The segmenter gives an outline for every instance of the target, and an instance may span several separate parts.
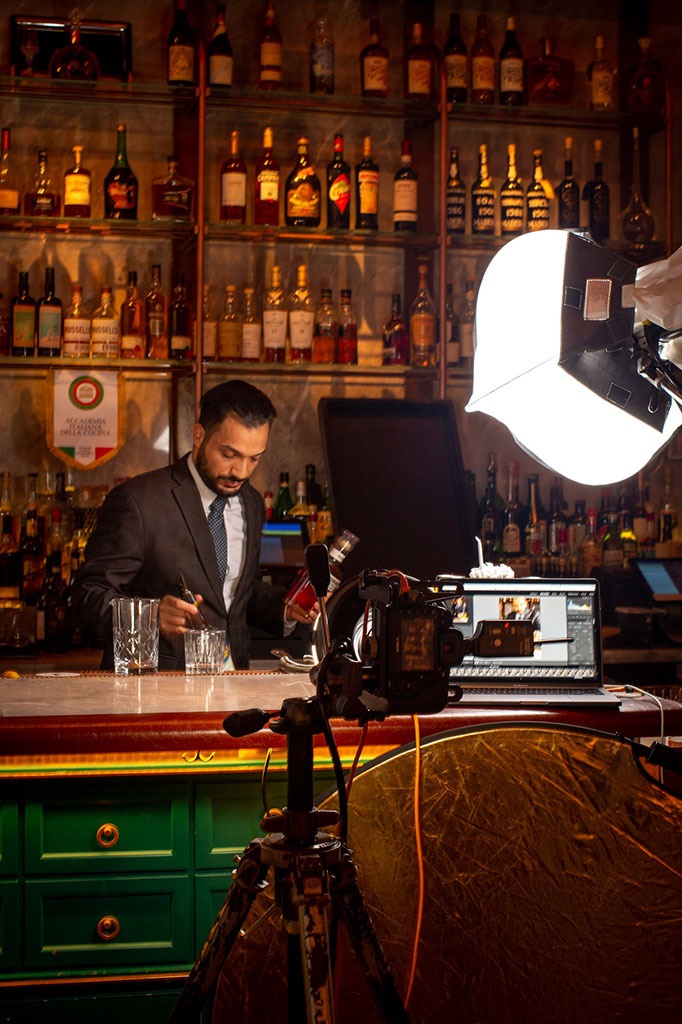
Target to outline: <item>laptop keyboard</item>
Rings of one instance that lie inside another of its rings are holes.
[[[523,696],[568,695],[589,695],[595,692],[594,688],[566,687],[530,687],[524,686],[492,687],[472,686],[467,684],[464,688],[466,694],[479,695],[501,695],[518,694]]]

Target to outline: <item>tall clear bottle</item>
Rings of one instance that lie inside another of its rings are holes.
[[[55,295],[55,272],[54,267],[47,267],[45,273],[45,293],[37,302],[36,311],[37,355],[45,357],[59,357],[62,353],[63,327],[63,313],[61,300]]]
[[[428,265],[421,262],[418,269],[419,279],[417,294],[410,308],[411,360],[411,365],[421,367],[432,367],[436,365],[436,310],[428,288]]]
[[[459,149],[453,146],[450,150],[450,158],[446,198],[446,228],[449,233],[464,234],[466,225],[466,188],[461,178],[459,168]]]
[[[401,164],[394,176],[393,201],[393,231],[407,231],[416,232],[417,228],[418,208],[418,176],[412,165],[411,147],[408,140],[403,140],[401,147]]]
[[[126,124],[119,124],[117,128],[117,140],[115,160],[104,181],[104,218],[119,219],[137,219],[138,199],[138,181],[128,162],[126,142]]]
[[[225,10],[225,3],[219,3],[216,7],[216,15],[214,33],[208,45],[206,54],[207,58],[206,70],[208,86],[212,88],[225,89],[231,87],[233,78],[233,50],[226,27]]]
[[[478,175],[472,186],[471,192],[472,208],[472,234],[494,235],[495,229],[495,211],[497,195],[488,167],[487,145],[482,143],[479,147],[479,170]]]
[[[300,264],[297,268],[297,280],[296,289],[292,292],[289,302],[289,319],[290,361],[294,363],[307,362],[311,360],[315,313],[314,304],[308,288],[308,279],[307,268],[305,264]]]
[[[642,248],[653,240],[655,236],[655,221],[652,213],[645,202],[641,187],[640,171],[639,129],[636,125],[632,128],[633,140],[633,178],[629,202],[621,216],[623,236],[635,250]]]
[[[371,136],[365,135],[363,139],[363,157],[356,167],[356,229],[378,230],[379,182],[379,168],[372,155]]]
[[[284,363],[286,356],[286,340],[288,313],[286,296],[282,287],[281,270],[278,265],[273,265],[271,275],[271,285],[264,298],[262,314],[263,330],[263,358],[266,363]]]
[[[507,148],[507,176],[500,190],[500,221],[501,235],[506,236],[518,234],[523,230],[525,197],[522,183],[517,171],[516,156],[516,144],[510,143]]]
[[[580,188],[573,175],[573,137],[566,137],[564,147],[564,177],[557,188],[558,208],[558,225],[560,229],[577,229],[580,224]]]
[[[146,357],[167,360],[169,356],[168,313],[168,302],[161,283],[161,268],[159,264],[153,264],[151,282],[145,301]]]
[[[120,341],[121,337],[120,318],[114,309],[112,290],[111,286],[104,286],[101,291],[100,305],[93,313],[91,324],[91,348],[90,353],[92,358],[120,358]]]
[[[91,331],[91,318],[83,302],[83,286],[79,284],[73,284],[71,290],[71,304],[65,312],[63,320],[63,354],[65,358],[86,358],[90,356]]]
[[[121,306],[120,317],[121,332],[120,337],[120,358],[144,358],[146,347],[144,317],[144,304],[138,293],[137,271],[129,271],[126,297]]]
[[[11,131],[9,127],[3,127],[1,136],[2,145],[0,160],[0,215],[15,215],[20,213],[20,188],[19,179],[10,154]]]
[[[274,155],[273,148],[273,132],[271,127],[265,127],[263,134],[263,151],[256,165],[254,201],[254,224],[259,225],[278,226],[280,221],[279,207],[280,193],[280,166]]]
[[[245,362],[260,362],[262,350],[262,325],[260,316],[256,307],[254,288],[247,285],[244,289],[244,308],[242,320],[242,337],[241,360]]]
[[[529,232],[549,228],[550,224],[550,196],[547,191],[549,187],[545,180],[542,163],[543,154],[541,149],[535,149],[533,153],[534,168],[532,180],[529,184],[526,194],[526,227]]]
[[[582,198],[588,202],[588,224],[590,232],[594,240],[599,243],[608,241],[610,234],[610,190],[603,176],[603,144],[601,139],[594,139],[594,176],[584,184]]]
[[[167,48],[167,76],[168,84],[172,86],[190,86],[194,84],[195,76],[196,52],[196,40],[188,19],[186,7],[186,0],[176,0],[176,14],[174,22],[168,37]]]
[[[224,222],[234,224],[244,224],[246,219],[246,188],[247,176],[246,167],[239,151],[239,131],[233,130],[230,134],[230,153],[221,166],[221,185],[220,218]]]

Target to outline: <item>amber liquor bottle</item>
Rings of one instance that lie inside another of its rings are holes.
[[[334,138],[334,156],[327,168],[327,224],[328,228],[347,229],[350,223],[350,166],[344,161],[343,150],[343,134],[336,134]]]
[[[380,25],[378,17],[370,17],[370,38],[369,42],[360,53],[361,89],[362,97],[386,98],[388,90],[388,50],[380,43]]]
[[[246,168],[239,151],[239,132],[235,130],[230,133],[230,153],[221,166],[221,180],[220,219],[226,223],[237,224],[244,224],[246,219]]]
[[[24,195],[24,211],[26,215],[32,216],[58,217],[61,210],[61,197],[52,187],[51,180],[48,174],[47,163],[47,150],[38,150],[38,168],[34,183],[33,189]]]
[[[152,278],[150,287],[145,298],[145,314],[146,354],[147,358],[169,359],[168,319],[167,300],[161,284],[161,266],[155,263],[152,267]]]
[[[433,51],[423,41],[423,31],[421,22],[415,22],[412,31],[411,44],[407,54],[405,73],[405,94],[408,99],[427,99],[432,96],[433,88]]]
[[[297,142],[298,160],[287,180],[285,190],[285,218],[287,226],[318,227],[320,222],[320,204],[321,191],[318,177],[308,155],[308,138],[300,137]]]
[[[194,322],[192,308],[187,300],[185,278],[184,273],[180,272],[174,291],[170,314],[170,359],[192,359],[194,347]]]
[[[382,356],[382,365],[408,365],[410,355],[410,341],[409,328],[401,310],[401,297],[399,293],[392,293],[391,314],[389,320],[383,325],[382,332],[383,343]]]
[[[128,275],[127,293],[120,312],[120,357],[125,358],[143,358],[145,353],[144,305],[138,294],[137,272],[131,270]]]
[[[152,180],[152,219],[185,222],[191,220],[193,216],[193,206],[194,182],[178,173],[178,159],[173,153],[167,157],[167,173]]]
[[[372,156],[371,137],[367,134],[363,140],[363,154],[362,159],[356,167],[356,229],[378,230],[379,168]]]
[[[263,134],[263,151],[256,165],[254,197],[254,224],[259,225],[278,226],[280,217],[279,213],[280,187],[280,166],[273,153],[273,132],[271,127],[265,127]]]
[[[494,51],[488,33],[487,18],[485,14],[479,14],[477,20],[477,31],[476,38],[471,48],[471,64],[472,84],[470,98],[472,103],[490,105],[494,103],[495,91],[495,60]]]
[[[219,3],[216,7],[216,21],[214,33],[207,47],[207,74],[209,87],[227,88],[232,85],[233,71],[233,51],[226,28],[225,13],[225,3]]]
[[[176,0],[176,17],[168,38],[167,51],[167,76],[168,84],[172,86],[193,85],[195,72],[196,44],[195,37],[188,20],[186,8],[186,0]]]
[[[91,176],[90,171],[83,167],[81,162],[83,146],[78,145],[73,147],[74,165],[64,173],[64,216],[75,218],[89,218],[91,214]]]

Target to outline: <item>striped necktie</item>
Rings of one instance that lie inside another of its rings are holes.
[[[224,582],[228,566],[227,553],[228,555],[227,538],[224,516],[224,512],[227,496],[217,496],[209,506],[208,523],[214,543],[220,580]]]

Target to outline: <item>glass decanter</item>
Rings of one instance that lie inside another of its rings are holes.
[[[645,203],[641,189],[640,176],[639,129],[634,125],[633,130],[633,179],[629,203],[621,215],[623,235],[633,248],[638,249],[642,248],[653,240],[655,235],[655,221],[652,213]]]
[[[83,19],[83,15],[79,8],[74,8],[71,12],[69,19],[70,42],[64,46],[55,51],[50,61],[49,69],[51,77],[61,79],[88,81],[94,81],[98,79],[100,74],[99,62],[95,54],[80,43],[80,27]]]

